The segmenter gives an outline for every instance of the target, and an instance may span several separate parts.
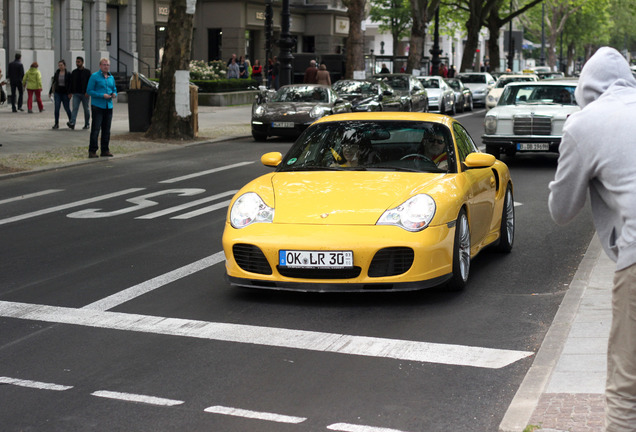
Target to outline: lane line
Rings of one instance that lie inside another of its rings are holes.
[[[238,343],[360,356],[493,369],[502,368],[534,354],[533,352],[509,350],[381,338],[257,326],[162,317],[91,310],[12,302],[0,301],[0,316],[10,318],[128,331]]]
[[[46,190],[29,194],[23,195],[17,197],[1,200],[0,201],[0,205],[8,203],[22,200],[40,196],[47,195],[53,193],[64,191],[65,190],[59,189],[48,189],[50,190]]]
[[[212,406],[205,409],[204,412],[226,415],[246,418],[262,420],[283,423],[299,424],[307,420],[307,418],[277,414],[275,413],[261,412],[222,406]]]
[[[91,395],[94,396],[104,398],[120,400],[130,402],[142,403],[163,406],[174,406],[183,404],[184,401],[163,398],[152,396],[128,393],[116,392],[103,390],[92,392]]]
[[[381,427],[376,427],[364,425],[357,425],[345,423],[337,423],[327,426],[327,429],[336,431],[347,432],[406,432],[400,430]]]
[[[224,252],[220,251],[212,255],[154,278],[124,290],[83,307],[82,309],[104,311],[111,309],[117,306],[142,295],[175,281],[207,268],[225,260]]]
[[[200,199],[187,203],[166,209],[145,215],[137,217],[135,219],[152,219],[163,216],[183,210],[188,208],[207,203],[214,200],[235,194],[239,190],[232,190],[225,192],[221,193],[208,197]],[[173,219],[181,218],[183,217],[175,217]],[[229,201],[224,202],[227,203],[226,206],[229,204]]]
[[[221,167],[216,168],[187,175],[165,180],[158,182],[161,183],[175,183],[180,181],[187,180],[198,177],[230,169],[252,164],[255,162],[253,161],[247,161]]]
[[[227,208],[232,200],[228,200],[199,209],[177,216],[170,218],[173,219],[180,219],[178,220],[188,219],[220,209]]]
[[[63,391],[74,388],[72,386],[68,386],[51,383],[48,383],[36,381],[19,379],[1,376],[0,379],[0,384],[6,384],[24,387],[45,390],[59,391]]]
[[[131,188],[120,191],[95,197],[61,205],[12,217],[3,219],[0,219],[0,225],[6,224],[34,217],[56,212],[58,211],[80,206],[87,204],[120,196],[144,190],[144,188]]]

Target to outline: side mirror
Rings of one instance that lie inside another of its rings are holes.
[[[468,168],[487,168],[493,166],[496,161],[495,156],[487,153],[479,153],[475,152],[468,155],[464,161],[464,165]]]
[[[346,101],[342,98],[338,98],[335,100],[335,104],[341,104],[345,102]]]
[[[382,95],[388,96],[392,96],[393,94],[394,93],[390,90],[384,90],[382,93]]]
[[[277,167],[282,161],[282,154],[279,152],[271,152],[264,154],[261,158],[261,162],[264,166],[273,167]]]

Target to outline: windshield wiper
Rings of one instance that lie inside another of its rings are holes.
[[[346,169],[344,168],[335,166],[298,166],[296,167],[286,167],[280,171],[283,172],[300,171],[340,171]]]

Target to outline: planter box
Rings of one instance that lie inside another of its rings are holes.
[[[247,91],[243,91],[219,93],[198,93],[198,102],[199,106],[223,106],[238,105],[251,104],[253,103],[258,92],[257,90],[251,90]],[[120,103],[128,103],[128,97],[127,93],[123,92],[118,94],[117,101]]]

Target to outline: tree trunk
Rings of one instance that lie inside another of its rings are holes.
[[[420,69],[423,51],[424,41],[426,35],[427,9],[428,0],[411,0],[410,2],[412,19],[412,26],[410,40],[410,47],[407,62],[407,73],[411,74],[414,69]]]
[[[152,118],[152,123],[145,136],[151,138],[190,139],[194,137],[194,131],[192,119],[192,115],[185,117],[181,117],[177,114],[175,106],[175,71],[189,71],[189,65],[191,57],[191,45],[193,25],[193,13],[186,13],[186,0],[170,0],[170,6],[167,27],[167,37],[162,61],[158,95]],[[189,100],[189,93],[186,98]]]
[[[345,61],[346,67],[345,74],[345,78],[349,79],[353,79],[353,72],[357,70],[361,71],[365,70],[364,55],[363,49],[364,41],[361,25],[364,18],[364,12],[366,0],[348,0],[342,2],[347,8],[347,15],[349,19],[349,33],[346,42],[346,57]]]
[[[479,71],[479,64],[474,65],[474,58],[479,42],[479,32],[481,28],[481,16],[477,16],[472,13],[467,22],[466,21],[467,38],[462,58],[462,62],[460,68],[460,72],[464,72],[468,69],[471,69],[475,71]]]
[[[489,19],[488,23],[489,35],[488,45],[490,68],[491,71],[497,71],[501,69],[501,59],[498,41],[499,39],[500,26],[498,23],[494,23]],[[504,71],[507,68],[503,68]]]

